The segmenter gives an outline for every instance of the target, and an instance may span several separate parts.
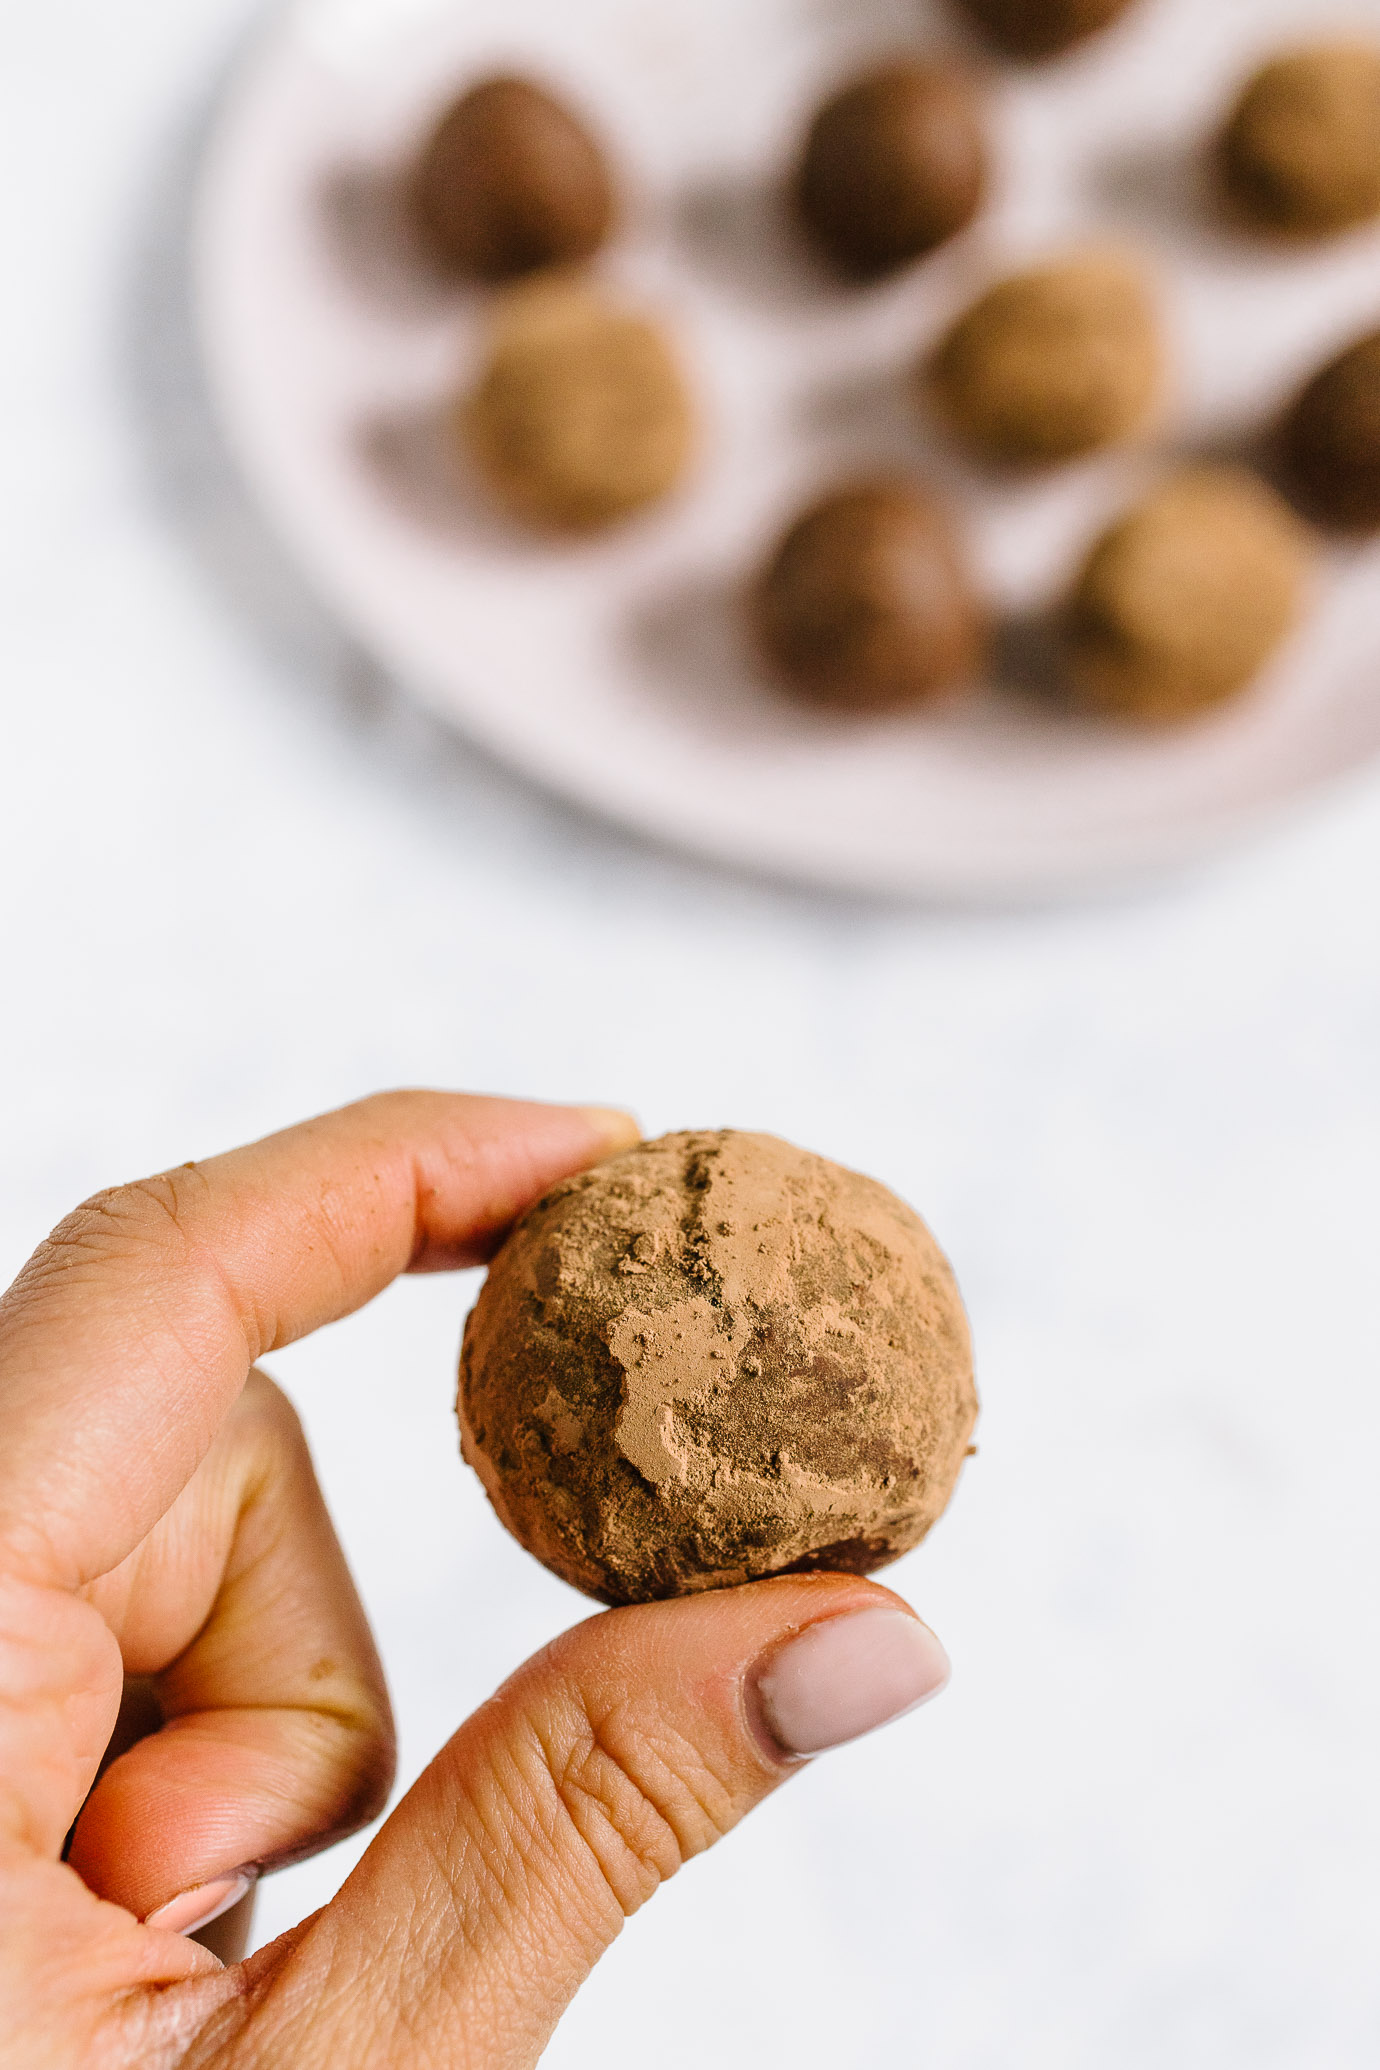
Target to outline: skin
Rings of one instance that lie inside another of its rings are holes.
[[[331,2070],[505,2070],[535,2063],[569,1999],[625,1921],[686,1860],[710,1846],[793,1770],[753,1707],[754,1674],[782,1642],[824,1618],[897,1600],[876,1585],[839,1575],[795,1578],[592,1618],[535,1657],[469,1720],[393,1812],[336,1900],[247,1963],[225,1967],[206,1946],[140,1922],[176,1896],[248,1864],[269,1868],[312,1852],[378,1815],[391,1787],[394,1735],[379,1663],[291,1409],[256,1360],[365,1304],[400,1274],[483,1262],[516,1216],[552,1184],[637,1139],[623,1116],[412,1092],[369,1101],[228,1155],[102,1194],[72,1214],[39,1249],[0,1306],[0,2064],[56,2070],[214,2070],[329,2065]],[[96,1777],[129,1678],[151,1678],[167,1722]]]

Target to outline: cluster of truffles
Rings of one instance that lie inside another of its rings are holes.
[[[1056,616],[1068,698],[1085,709],[1124,719],[1174,721],[1225,701],[1251,683],[1302,619],[1309,595],[1313,544],[1297,513],[1335,530],[1380,530],[1380,333],[1363,339],[1311,381],[1288,412],[1274,442],[1280,491],[1246,468],[1190,466],[1171,474],[1093,543]],[[1163,414],[1170,362],[1152,281],[1127,254],[1090,251],[999,280],[954,322],[916,369],[916,398],[973,463],[1006,471],[1051,468],[1146,434]],[[915,706],[970,679],[988,646],[977,582],[966,567],[955,521],[918,485],[891,480],[848,484],[795,522],[756,585],[753,614],[761,648],[782,678],[805,696],[864,711]],[[915,260],[971,221],[984,196],[988,163],[980,96],[927,66],[896,66],[844,91],[815,122],[798,187],[801,212],[819,248],[843,273],[865,279]],[[1210,154],[1220,193],[1235,218],[1261,234],[1318,239],[1380,216],[1380,51],[1341,43],[1299,50],[1267,62],[1241,91]],[[1005,52],[1030,59],[1058,55],[1123,14],[1127,0],[965,0],[968,12]],[[928,155],[917,133],[933,107]]]
[[[413,215],[436,263],[497,290],[483,368],[453,415],[459,445],[498,501],[521,522],[569,535],[605,529],[667,498],[685,478],[699,448],[699,415],[686,365],[664,321],[614,300],[587,271],[622,220],[621,184],[590,126],[536,83],[506,76],[481,82],[444,113],[413,170]],[[1280,494],[1244,470],[1190,468],[1170,477],[1094,543],[1058,615],[1068,692],[1085,707],[1122,717],[1179,718],[1229,697],[1250,682],[1300,619],[1308,589],[1309,537]],[[957,519],[900,467],[885,477],[847,481],[795,518],[747,591],[746,622],[759,654],[782,686],[808,702],[871,713],[916,707],[975,681],[992,639]],[[977,466],[1009,472],[1049,469],[1144,436],[1162,422],[1172,372],[1153,278],[1125,252],[1076,251],[995,281],[917,361],[912,385],[918,413]],[[844,83],[807,121],[788,191],[799,232],[838,281],[862,289],[914,265],[969,228],[989,195],[994,157],[985,95],[971,70],[907,56]],[[1380,216],[1380,51],[1354,42],[1311,46],[1268,61],[1241,90],[1209,154],[1219,193],[1235,221],[1264,236],[1316,239]],[[1380,528],[1380,332],[1316,376],[1289,412],[1276,443],[1279,484],[1295,510],[1316,523],[1353,530]],[[1119,19],[1131,0],[955,0],[1000,52],[1029,61],[1056,57]]]
[[[607,1604],[645,1602],[793,1571],[871,1572],[918,1544],[945,1509],[969,1450],[977,1409],[968,1326],[953,1275],[924,1222],[884,1186],[769,1136],[729,1131],[675,1134],[644,1144],[557,1188],[526,1215],[497,1256],[465,1333],[459,1396],[463,1449],[502,1521],[527,1549],[569,1583]]]
[[[477,382],[455,411],[457,441],[499,502],[524,523],[571,534],[594,531],[629,517],[670,493],[694,459],[698,422],[689,380],[666,327],[642,311],[626,308],[594,287],[582,271],[614,235],[620,218],[619,184],[604,149],[578,115],[533,81],[502,75],[482,81],[447,109],[425,145],[411,177],[412,213],[424,248],[448,274],[497,289],[485,362]]]

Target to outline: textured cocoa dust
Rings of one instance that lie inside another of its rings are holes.
[[[1311,546],[1304,528],[1268,484],[1242,469],[1222,466],[1185,468],[1162,483],[1104,534],[1089,556],[1065,614],[1064,633],[1071,688],[1079,702],[1102,713],[1151,721],[1177,720],[1222,701],[1248,686],[1303,615],[1311,567]]]
[[[657,321],[608,300],[575,276],[547,275],[509,290],[496,302],[489,355],[477,388],[456,412],[456,427],[464,446],[494,491],[517,516],[540,526],[575,532],[611,525],[670,493],[687,470],[695,443],[695,409],[673,340]]]
[[[682,1133],[644,1144],[559,1187],[530,1212],[499,1253],[465,1333],[459,1405],[464,1451],[504,1523],[544,1564],[587,1593],[610,1604],[659,1599],[794,1569],[872,1570],[916,1545],[947,1506],[978,1414],[967,1323],[952,1272],[920,1217],[879,1184],[763,1134]]]
[[[1380,50],[1369,44],[1327,43],[1284,53],[1266,64],[1246,85],[1219,140],[1216,159],[1228,200],[1248,222],[1262,229],[1304,238],[1330,235],[1373,219],[1380,211]]]
[[[951,431],[980,456],[999,465],[1031,468],[1067,461],[1133,435],[1153,413],[1165,383],[1165,352],[1152,286],[1137,263],[1114,251],[1083,253],[1008,277],[991,287],[954,325],[919,370],[921,396],[936,406]]]

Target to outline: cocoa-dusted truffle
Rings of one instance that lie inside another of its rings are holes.
[[[845,275],[864,280],[884,275],[928,253],[966,226],[978,211],[987,183],[988,151],[982,102],[973,81],[953,67],[901,60],[874,71],[845,88],[821,108],[811,126],[796,183],[797,203],[802,219],[825,256]]]
[[[1034,60],[1058,55],[1110,25],[1129,9],[1133,0],[956,0],[959,6],[999,47],[1010,54]]]
[[[555,265],[572,265],[590,258],[607,240],[617,212],[613,181],[601,148],[575,115],[540,87],[520,77],[495,77],[476,86],[447,111],[422,152],[413,180],[414,210],[425,241],[444,265],[484,281],[501,281]]]
[[[1380,49],[1359,43],[1337,43],[1299,50],[1275,58],[1252,77],[1236,102],[1217,146],[1217,164],[1227,195],[1237,211],[1256,227],[1290,236],[1313,237],[1342,231],[1380,215]]]
[[[872,1571],[918,1543],[945,1508],[966,1454],[977,1408],[966,1319],[950,1269],[919,1216],[879,1184],[768,1136],[729,1131],[676,1134],[642,1145],[559,1187],[525,1217],[497,1257],[465,1333],[459,1402],[464,1450],[503,1522],[532,1553],[574,1586],[610,1604],[654,1600],[793,1570]]]
[[[1117,254],[1090,253],[1014,275],[988,290],[952,328],[920,371],[920,386],[955,436],[986,461],[1013,466],[1037,466],[1070,460],[1134,435],[1151,415],[1163,388],[1165,355],[1153,297],[1141,269]]]
[[[1109,529],[1092,550],[1068,606],[1063,628],[1072,690],[1082,704],[1114,715],[1147,720],[1173,720],[1224,701],[1249,683],[1300,619],[1309,570],[1309,546],[1303,529],[1279,497],[1259,479],[1233,467],[1186,470],[1166,482]]]
[[[1359,339],[1310,380],[1285,418],[1281,440],[1283,466],[1288,487],[1305,510],[1322,522],[1344,530],[1367,532],[1380,529],[1380,331]]]
[[[577,532],[606,526],[662,498],[681,480],[693,450],[695,422],[689,390],[673,343],[655,320],[612,304],[578,282],[555,276],[510,291],[497,307],[490,353],[478,385],[458,415],[463,442],[497,495],[516,515],[540,525]]]
[[[755,585],[750,601],[752,622],[764,655],[788,684],[811,701],[864,711],[881,711],[922,703],[975,671],[985,642],[984,617],[954,526],[938,501],[904,482],[884,480],[851,486],[827,496],[793,524]]]

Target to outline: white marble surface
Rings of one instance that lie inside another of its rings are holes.
[[[945,1526],[895,1577],[951,1645],[957,1677],[944,1701],[893,1732],[819,1764],[634,1922],[550,2050],[560,2070],[899,2063],[934,2070],[1368,2070],[1380,2056],[1378,1457],[1380,1453],[1380,783],[1374,775],[1228,865],[1127,904],[972,918],[819,899],[711,873],[641,848],[554,807],[410,714],[315,614],[243,508],[207,430],[187,349],[182,267],[187,189],[206,110],[248,13],[244,0],[9,0],[0,17],[0,206],[5,256],[0,546],[4,1011],[0,1015],[0,1264],[9,1272],[58,1213],[97,1183],[209,1150],[375,1086],[414,1080],[634,1103],[650,1128],[719,1121],[776,1129],[886,1177],[926,1210],[956,1260],[975,1319],[986,1407],[981,1453]],[[471,1705],[581,1605],[504,1540],[455,1462],[448,1396],[466,1285],[424,1282],[281,1361],[381,1635],[413,1773]],[[329,1893],[351,1858],[347,1849],[265,1887],[260,1930],[272,1933]]]

